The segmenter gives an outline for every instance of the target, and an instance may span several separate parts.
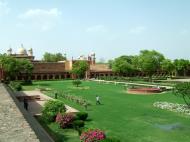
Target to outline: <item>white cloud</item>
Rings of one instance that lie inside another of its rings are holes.
[[[25,12],[24,13],[19,15],[18,18],[21,20],[22,24],[19,23],[19,25],[32,26],[36,28],[38,28],[43,31],[46,31],[54,27],[58,21],[62,13],[57,8],[53,8],[48,10],[40,9],[31,9]]]
[[[138,35],[142,33],[146,30],[146,27],[142,26],[137,26],[137,27],[130,29],[129,33],[132,34]]]
[[[99,32],[97,33],[103,32],[107,32],[107,28],[103,25],[94,25],[96,26],[88,27],[86,30],[86,32],[91,32],[96,33]]]
[[[7,4],[8,3],[0,1],[0,16],[5,15],[9,13],[10,9]]]
[[[24,19],[39,18],[54,18],[59,16],[60,14],[61,16],[61,12],[56,8],[53,8],[49,10],[39,9],[31,9],[20,15],[19,16],[20,19]]]

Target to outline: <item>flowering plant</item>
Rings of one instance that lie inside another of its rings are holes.
[[[91,129],[86,132],[83,132],[80,137],[80,140],[83,142],[97,142],[102,140],[106,138],[106,136],[104,132],[98,129],[92,130]]]
[[[62,128],[66,128],[70,126],[71,124],[72,126],[72,123],[75,117],[73,113],[68,113],[63,116],[62,117],[60,125]]]
[[[56,118],[55,122],[56,122],[61,125],[61,124],[63,120],[63,115],[60,113],[59,112],[56,116]]]

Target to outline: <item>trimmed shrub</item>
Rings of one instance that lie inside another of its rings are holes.
[[[32,80],[25,80],[20,83],[23,85],[32,85],[33,84]]]
[[[20,82],[11,81],[10,84],[10,85],[13,89],[17,91],[21,91],[22,90],[22,86]]]
[[[105,133],[102,131],[98,129],[92,130],[91,129],[86,132],[83,132],[80,137],[80,140],[83,142],[97,142],[105,139],[106,137]]]
[[[81,83],[82,84],[83,83],[79,80],[73,80],[73,82],[72,82],[74,86],[78,87]]]
[[[51,122],[55,121],[56,116],[60,111],[60,113],[64,113],[66,110],[66,109],[63,102],[58,100],[48,100],[50,101],[46,102],[42,111],[42,116],[47,122]]]
[[[85,124],[84,121],[80,120],[76,120],[74,121],[73,122],[73,127],[77,129],[78,128],[84,127]]]
[[[76,115],[79,120],[81,120],[85,121],[87,119],[88,115],[88,113],[84,112],[77,112]]]

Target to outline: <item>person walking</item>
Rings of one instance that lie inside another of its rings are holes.
[[[28,109],[28,101],[25,97],[23,103],[24,101],[24,107],[27,111]]]
[[[96,96],[96,105],[99,104],[100,106],[101,102],[100,104],[100,98],[97,94]]]
[[[55,92],[55,99],[57,99],[58,94],[59,93]]]

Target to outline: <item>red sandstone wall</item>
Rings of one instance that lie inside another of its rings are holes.
[[[51,62],[53,63],[49,62],[48,63],[46,62],[33,62],[34,68],[33,73],[40,73],[55,72],[53,73],[60,72],[64,72],[65,70],[65,63]]]

